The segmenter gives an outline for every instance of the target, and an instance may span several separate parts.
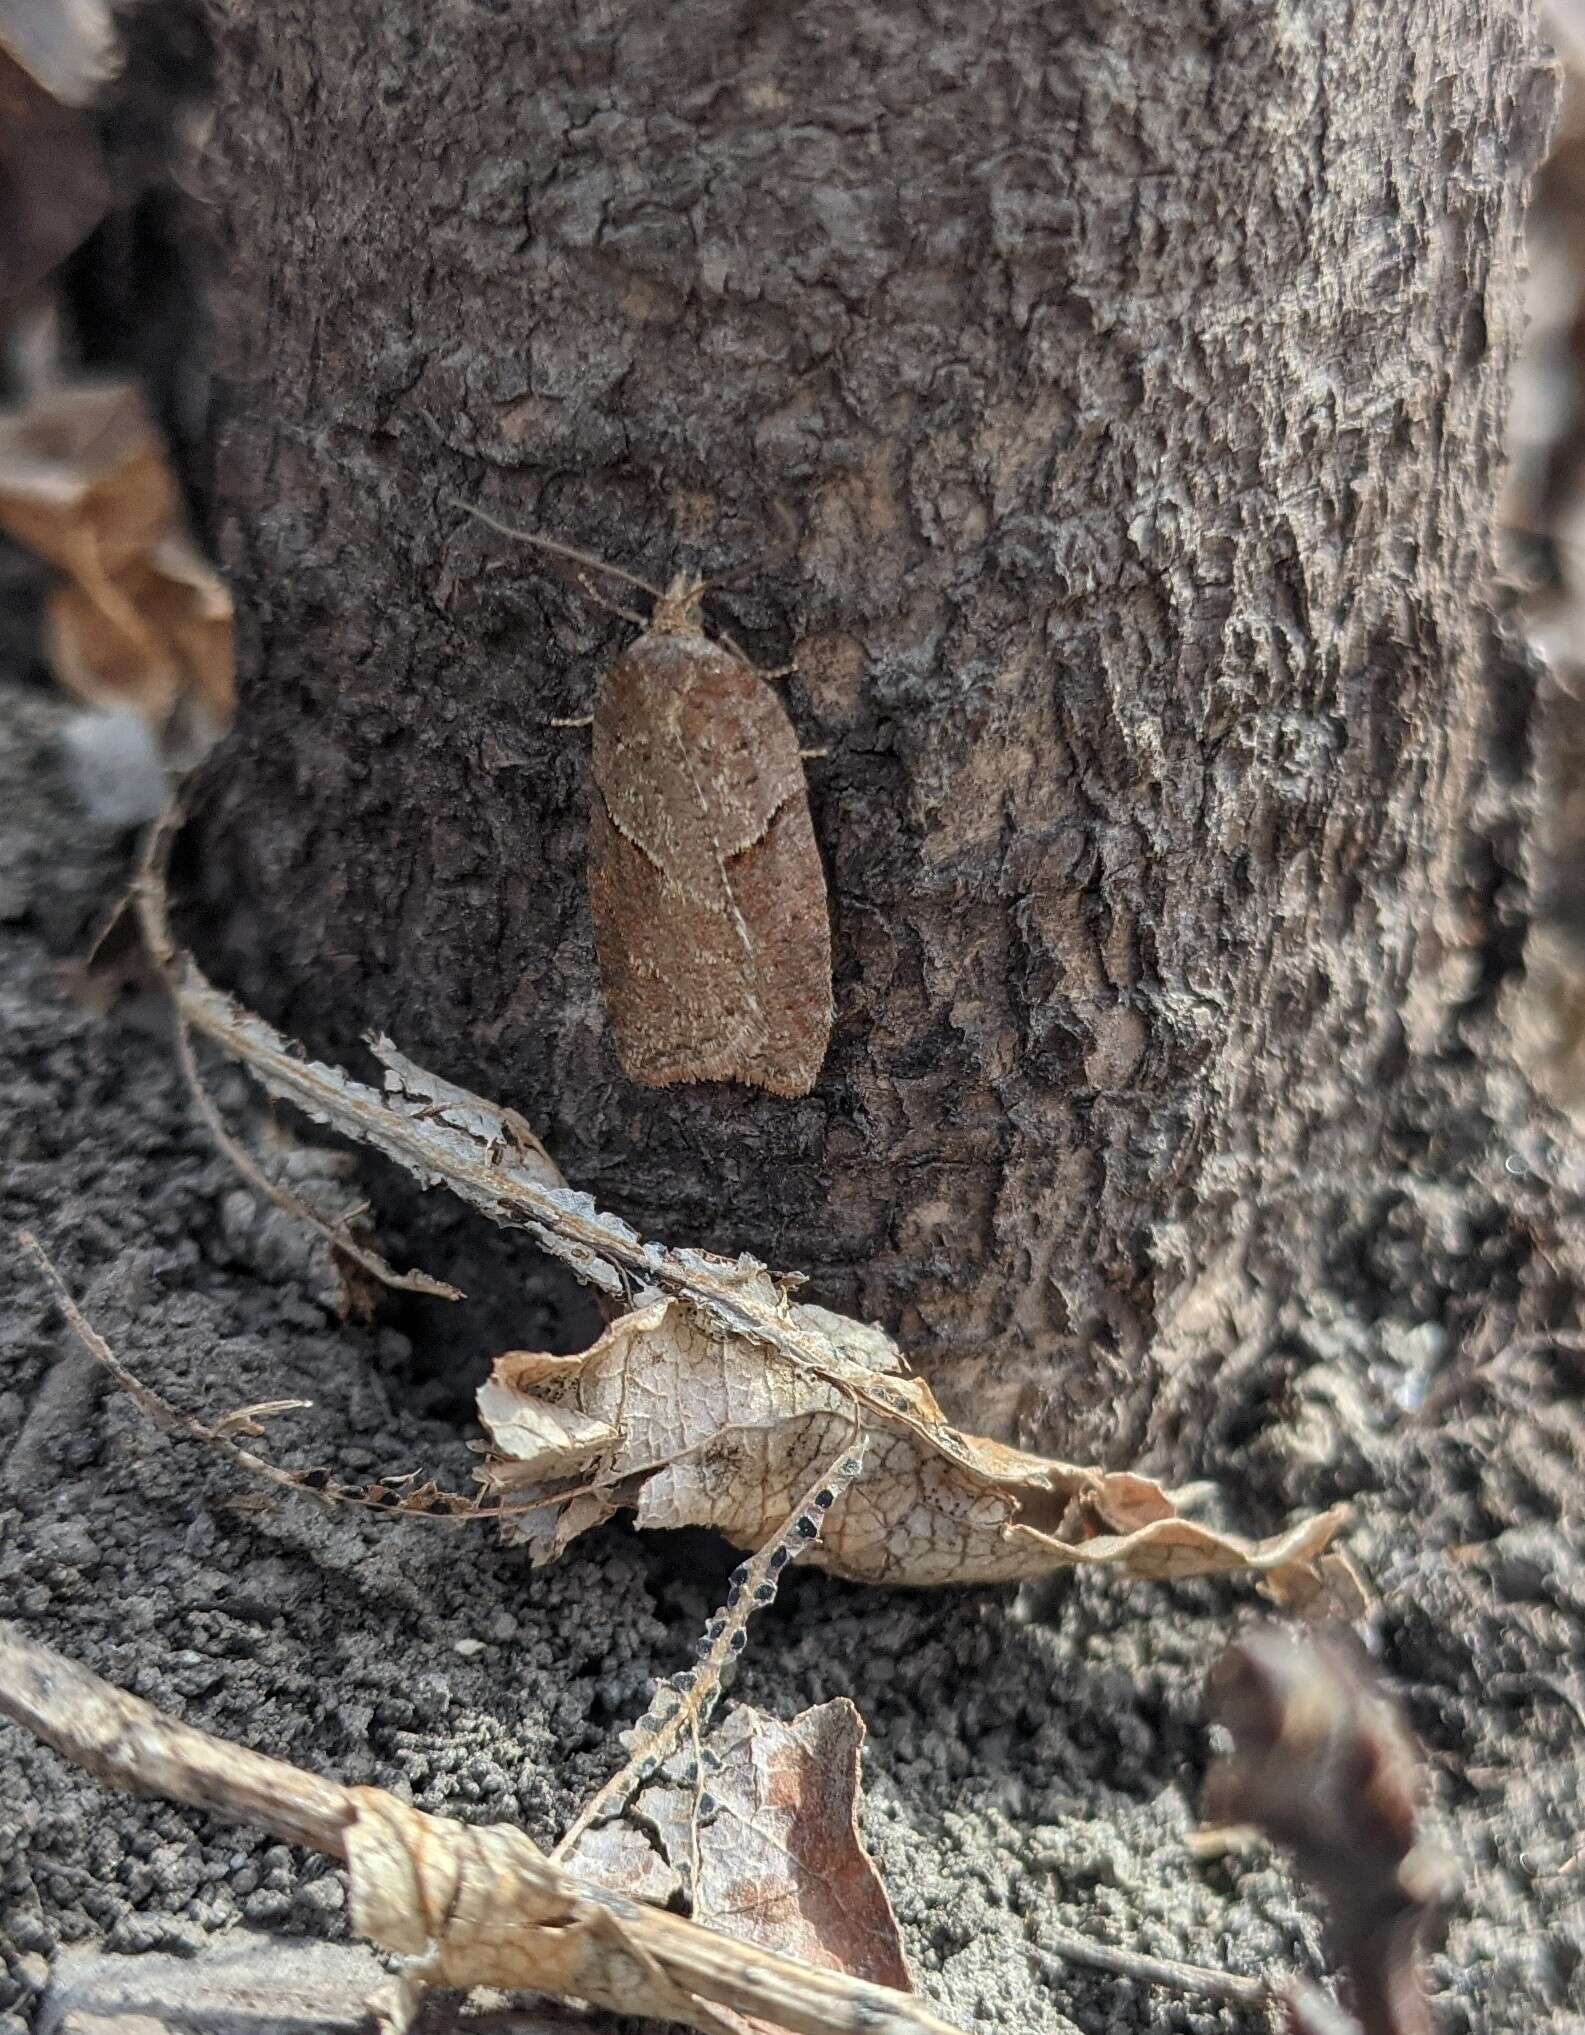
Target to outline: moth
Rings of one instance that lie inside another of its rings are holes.
[[[572,548],[507,526],[472,508],[491,527],[642,589],[655,603],[648,617],[618,609],[642,631],[602,676],[593,717],[593,788],[588,879],[599,964],[621,1065],[629,1077],[646,1086],[731,1079],[792,1098],[810,1092],[824,1062],[833,1022],[829,907],[798,738],[768,678],[731,645],[706,635],[701,612],[707,582],[681,573],[662,590]],[[610,607],[584,577],[585,592]]]

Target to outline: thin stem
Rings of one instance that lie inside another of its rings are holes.
[[[1044,1969],[1055,1973],[1063,1964],[1077,1964],[1219,2003],[1250,2007],[1265,2005],[1272,1999],[1271,1989],[1264,1981],[1108,1945],[1043,1920],[1039,1925],[1035,1957]]]
[[[34,1733],[66,1758],[114,1788],[181,1801],[260,1828],[276,1838],[345,1860],[344,1832],[357,1813],[345,1787],[275,1759],[232,1744],[164,1715],[142,1700],[107,1683],[81,1665],[30,1639],[15,1625],[0,1622],[0,1713]]]

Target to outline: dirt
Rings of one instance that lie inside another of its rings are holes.
[[[707,1538],[641,1538],[615,1524],[538,1573],[486,1535],[342,1514],[246,1486],[226,1463],[158,1434],[77,1348],[14,1239],[33,1228],[116,1351],[181,1406],[210,1414],[250,1402],[302,1396],[314,1407],[270,1424],[276,1456],[350,1477],[410,1468],[467,1487],[466,1382],[504,1321],[522,1344],[557,1334],[556,1297],[539,1264],[460,1216],[404,1221],[391,1249],[424,1246],[427,1270],[495,1274],[488,1306],[342,1321],[336,1280],[319,1247],[256,1206],[196,1121],[151,997],[103,1022],[73,997],[67,966],[123,876],[128,843],[85,817],[62,775],[59,708],[41,691],[12,686],[0,701],[0,1109],[7,1244],[0,1304],[0,1613],[148,1698],[222,1734],[467,1819],[514,1818],[545,1842],[613,1763],[616,1731],[642,1708],[651,1678],[684,1662],[735,1557]],[[1212,1747],[1201,1713],[1201,1683],[1228,1636],[1262,1611],[1246,1588],[1084,1582],[1046,1594],[888,1595],[795,1575],[752,1645],[734,1694],[782,1714],[847,1693],[869,1722],[864,1826],[890,1888],[920,1985],[966,2027],[1231,2030],[1240,2018],[1082,1970],[1041,1970],[1043,1922],[1245,1973],[1324,1970],[1314,1909],[1270,1854],[1197,1863],[1183,1846]],[[1430,1971],[1446,2035],[1578,2026],[1585,2008],[1585,1585],[1577,1407],[1585,1374],[1567,1344],[1515,1346],[1436,1418],[1382,1415],[1382,1333],[1317,1302],[1328,1354],[1307,1373],[1307,1402],[1249,1407],[1243,1450],[1217,1467],[1249,1520],[1264,1460],[1322,1423],[1333,1445],[1314,1450],[1313,1500],[1346,1483],[1361,1503],[1351,1545],[1382,1593],[1380,1648],[1430,1754],[1439,1822],[1464,1878]],[[189,1954],[233,1926],[329,1940],[346,1935],[342,1879],[331,1867],[189,1811],[110,1795],[9,1726],[0,1733],[0,2031],[27,2026],[63,1945]],[[216,1083],[229,1110],[250,1109],[239,1078]]]

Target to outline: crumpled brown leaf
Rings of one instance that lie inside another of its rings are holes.
[[[197,712],[211,740],[229,725],[234,706],[233,609],[228,590],[193,542],[167,451],[139,387],[131,381],[107,380],[48,390],[23,408],[0,416],[0,527],[61,572],[47,604],[47,648],[53,669],[62,686],[98,708],[132,707],[163,724],[181,701]]]
[[[572,1356],[513,1351],[500,1357],[478,1395],[479,1416],[494,1445],[480,1478],[494,1494],[545,1501],[508,1528],[539,1563],[556,1557],[577,1534],[628,1506],[642,1527],[712,1526],[738,1546],[756,1548],[779,1529],[810,1479],[842,1449],[859,1398],[869,1439],[864,1470],[833,1507],[810,1561],[852,1581],[910,1587],[1014,1581],[1070,1565],[1107,1564],[1148,1579],[1251,1570],[1278,1601],[1311,1604],[1348,1590],[1342,1573],[1319,1566],[1347,1514],[1337,1507],[1267,1540],[1249,1542],[1182,1517],[1169,1493],[1147,1478],[1045,1459],[950,1427],[924,1381],[908,1375],[901,1352],[881,1331],[812,1306],[781,1303],[796,1327],[826,1343],[828,1359],[819,1372],[792,1364],[778,1350],[731,1336],[699,1308],[675,1298],[652,1300],[617,1321],[590,1350]],[[776,1295],[769,1274],[759,1273],[764,1304]]]
[[[894,1912],[877,1869],[861,1840],[857,1822],[864,1725],[858,1710],[844,1697],[809,1709],[788,1724],[743,1705],[706,1741],[700,1786],[651,1785],[635,1801],[636,1819],[652,1828],[672,1870],[691,1892],[693,1919],[760,1947],[902,1991],[913,1988]],[[582,1839],[570,1862],[574,1869],[599,1878],[599,1870],[585,1850],[604,1834],[595,1830]],[[768,2025],[744,2016],[751,2028]]]
[[[284,1843],[312,1848],[347,1865],[352,1923],[384,1948],[420,1961],[382,1993],[381,2026],[405,2029],[425,1987],[436,1984],[544,1991],[636,2016],[675,2020],[709,2035],[736,2035],[740,2012],[801,2035],[959,2035],[920,1998],[738,1940],[564,1870],[515,1827],[466,1825],[421,1811],[378,1788],[349,1787],[178,1722],[0,1620],[0,1712],[109,1785],[171,1798],[264,1829]]]
[[[956,2035],[923,2001],[868,1980],[825,1957],[805,1962],[756,1940],[757,1955],[745,1956],[726,1935],[635,1901],[628,1889],[605,1889],[554,1866],[521,1830],[501,1825],[465,1825],[413,1809],[381,1789],[347,1788],[352,1815],[343,1828],[352,1927],[387,1949],[420,1960],[378,2006],[382,2026],[404,2028],[421,1988],[433,1985],[527,1989],[583,2000],[628,2015],[677,2021],[711,2035],[738,2035],[746,2027],[829,2035],[836,2030],[874,2030],[876,2035]]]
[[[626,1893],[659,1906],[667,1906],[680,1891],[681,1878],[647,1835],[629,1820],[617,1819],[587,1830],[561,1862],[590,1882]]]

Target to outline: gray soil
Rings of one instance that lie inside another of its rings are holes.
[[[709,1540],[642,1539],[615,1525],[540,1573],[486,1536],[341,1513],[246,1486],[225,1462],[160,1435],[95,1373],[14,1243],[35,1229],[111,1345],[174,1401],[199,1413],[294,1396],[315,1404],[270,1426],[277,1457],[349,1477],[411,1468],[467,1488],[467,1383],[511,1308],[343,1320],[324,1255],[257,1208],[196,1122],[151,998],[101,1022],[71,996],[66,968],[124,871],[126,844],[85,819],[65,784],[56,747],[62,711],[42,693],[11,687],[0,702],[0,1111],[7,1241],[0,1306],[0,1614],[188,1720],[352,1782],[378,1782],[464,1819],[515,1819],[544,1842],[614,1762],[616,1731],[642,1708],[650,1678],[684,1662],[734,1558]],[[1036,1955],[1048,1919],[1114,1941],[1245,1972],[1324,1970],[1313,1906],[1269,1854],[1199,1864],[1184,1847],[1211,1748],[1200,1696],[1207,1667],[1259,1604],[1240,1586],[1132,1587],[1091,1578],[1063,1592],[887,1595],[798,1575],[758,1631],[735,1694],[781,1714],[846,1693],[869,1722],[864,1826],[892,1894],[920,1985],[964,2024],[1013,2030],[1236,2027],[1240,2018],[1084,1971],[1043,1972]],[[1447,2033],[1579,2026],[1585,2003],[1585,1641],[1578,1414],[1585,1367],[1565,1341],[1501,1351],[1432,1415],[1396,1415],[1380,1381],[1412,1372],[1420,1344],[1392,1349],[1321,1296],[1305,1399],[1243,1408],[1240,1454],[1218,1465],[1244,1523],[1263,1525],[1259,1465],[1276,1451],[1291,1465],[1318,1429],[1310,1498],[1358,1497],[1354,1550],[1382,1594],[1380,1649],[1430,1755],[1440,1820],[1464,1875],[1431,1975]],[[238,1923],[290,1936],[344,1936],[344,1887],[335,1869],[193,1812],[109,1794],[13,1729],[0,1730],[0,2030],[28,2023],[58,1948],[81,1941],[186,1954]],[[433,1273],[515,1265],[503,1246],[435,1209],[422,1254]],[[543,1267],[516,1256],[518,1344],[570,1337]],[[419,1241],[412,1211],[386,1239],[396,1254]],[[246,1116],[245,1090],[224,1078],[219,1092]],[[1459,1183],[1440,1182],[1454,1224]]]

